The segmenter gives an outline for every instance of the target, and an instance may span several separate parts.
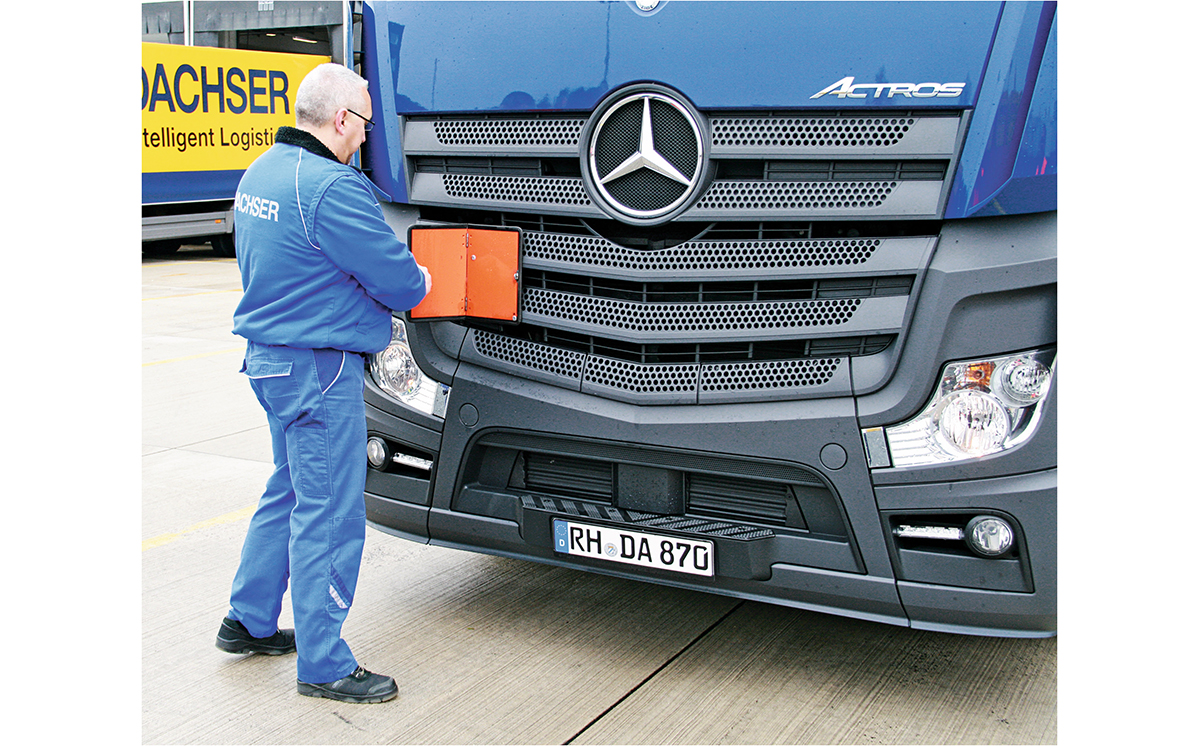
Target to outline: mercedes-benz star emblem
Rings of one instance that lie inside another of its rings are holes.
[[[652,224],[666,221],[687,205],[699,187],[704,165],[704,139],[695,113],[682,102],[656,89],[636,90],[614,97],[609,105],[601,105],[588,138],[587,163],[588,176],[599,203],[612,216],[629,223]]]
[[[643,110],[638,149],[623,162],[600,180],[602,185],[643,168],[650,169],[682,184],[686,187],[691,185],[691,179],[683,174],[655,149],[651,113],[650,96],[642,96]]]

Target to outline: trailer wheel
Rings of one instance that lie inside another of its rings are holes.
[[[219,256],[227,258],[233,258],[236,256],[235,249],[234,233],[227,233],[212,237],[210,241],[212,247],[215,253]]]

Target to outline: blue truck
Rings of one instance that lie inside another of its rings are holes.
[[[1014,637],[1053,636],[1057,617],[1056,221],[1057,167],[1056,3],[1035,2],[638,2],[363,2],[357,54],[378,123],[362,149],[362,167],[378,188],[389,221],[402,237],[413,227],[468,226],[520,231],[519,321],[394,319],[392,345],[369,361],[367,514],[373,527],[406,539],[927,630]]]

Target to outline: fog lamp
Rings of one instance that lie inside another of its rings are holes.
[[[389,450],[385,442],[381,439],[377,437],[370,437],[367,443],[367,455],[369,464],[373,467],[378,469],[384,467],[389,459]]]
[[[977,516],[968,522],[965,529],[965,539],[968,546],[972,551],[981,556],[991,558],[1003,556],[1011,550],[1016,535],[1008,521],[992,516]]]

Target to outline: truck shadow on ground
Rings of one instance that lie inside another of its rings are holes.
[[[604,684],[579,672],[619,668],[629,674],[611,681],[618,706],[579,735],[605,742],[624,742],[630,733],[655,733],[654,742],[823,742],[867,740],[893,742],[1001,740],[1008,742],[1052,742],[1056,736],[1056,638],[1035,640],[978,637],[929,632],[587,573],[513,559],[453,552],[458,564],[438,584],[394,582],[390,607],[379,621],[404,631],[412,645],[396,662],[403,669],[434,669],[446,679],[467,677],[550,680],[577,698]],[[447,707],[462,695],[433,688],[427,693]],[[683,716],[677,705],[682,701],[707,703]],[[419,622],[412,617],[413,608],[422,608]]]
[[[209,243],[200,244],[184,244],[175,250],[171,250],[143,245],[142,258],[142,264],[149,264],[182,261],[193,261],[197,262],[222,260],[227,261],[232,258],[223,255]]]

